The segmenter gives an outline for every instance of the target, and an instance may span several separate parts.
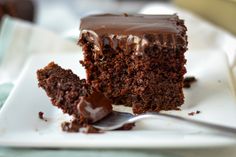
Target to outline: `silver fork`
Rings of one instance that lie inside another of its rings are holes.
[[[201,121],[188,118],[167,114],[162,113],[150,112],[143,114],[138,115],[136,116],[130,113],[124,112],[113,111],[113,112],[103,119],[93,124],[94,127],[104,131],[114,130],[119,128],[126,124],[133,123],[134,123],[138,121],[146,119],[161,118],[176,120],[184,122],[190,124],[206,128],[216,131],[218,131],[222,134],[236,137],[236,128],[220,125],[209,123]]]

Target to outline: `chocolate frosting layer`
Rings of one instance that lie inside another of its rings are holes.
[[[93,43],[93,51],[96,52],[94,57],[96,58],[101,54],[104,47],[109,46],[115,50],[118,48],[125,50],[132,47],[135,55],[142,55],[145,49],[149,45],[158,45],[164,47],[169,46],[167,47],[175,48],[179,46],[187,46],[187,37],[185,33],[187,29],[184,24],[184,21],[180,19],[176,14],[170,15],[121,15],[105,14],[100,15],[93,15],[82,18],[80,28],[81,29],[80,38],[78,43],[82,46],[85,42]]]
[[[81,21],[80,29],[83,30],[91,30],[95,32],[99,35],[106,34],[111,34],[109,33],[115,34],[130,35],[128,34],[137,35],[141,35],[145,33],[166,33],[168,34],[173,33],[177,33],[181,31],[182,27],[178,27],[178,23],[179,19],[177,15],[176,14],[172,15],[128,15],[126,14],[122,15],[106,14],[103,14],[99,15],[93,15],[82,18]]]

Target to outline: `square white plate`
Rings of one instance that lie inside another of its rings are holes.
[[[84,78],[85,74],[83,67],[78,63],[83,54],[79,52],[70,54],[53,56],[45,55],[41,55],[33,56],[27,64],[13,91],[0,111],[0,146],[27,147],[60,147],[93,148],[185,148],[225,146],[235,144],[236,142],[232,139],[220,136],[208,130],[183,124],[175,121],[149,120],[137,123],[135,128],[131,131],[112,131],[100,134],[66,133],[61,131],[60,124],[70,117],[63,115],[61,111],[51,105],[50,101],[43,90],[37,87],[36,70],[45,66],[51,61],[54,61],[63,67],[71,69],[80,76]],[[198,80],[190,89],[185,89],[185,104],[181,107],[181,111],[169,111],[168,113],[224,125],[231,126],[236,128],[236,106],[233,92],[231,79],[226,59],[223,53],[212,50],[206,50],[202,51],[189,51],[186,53],[188,61],[187,64],[188,75],[194,75]],[[48,119],[48,122],[43,121],[38,118],[38,111],[43,111]],[[202,113],[190,117],[187,113],[198,110]],[[119,110],[121,109],[130,110],[130,108],[125,108],[120,106],[115,108]]]

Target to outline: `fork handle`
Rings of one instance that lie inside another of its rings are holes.
[[[132,118],[132,122],[134,122],[142,119],[158,118],[163,117],[169,119],[176,120],[190,124],[194,124],[195,125],[206,128],[216,131],[218,131],[226,135],[235,137],[236,139],[236,128],[231,127],[227,126],[225,126],[217,124],[210,123],[197,120],[186,118],[174,115],[171,115],[163,113],[148,112],[148,113],[143,114],[136,117]]]

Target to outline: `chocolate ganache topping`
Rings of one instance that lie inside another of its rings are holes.
[[[120,33],[127,35],[131,34],[134,35],[140,35],[148,33],[162,33],[164,32],[168,34],[171,33],[178,33],[180,28],[182,27],[175,27],[175,24],[178,19],[178,15],[131,15],[125,16],[110,14],[102,14],[100,15],[92,15],[81,19],[81,23],[80,28],[82,30],[91,30],[95,32],[99,35],[110,34],[122,34]]]
[[[82,46],[85,40],[86,41],[93,44],[94,57],[95,59],[102,55],[104,48],[108,46],[115,50],[120,49],[124,50],[128,52],[131,48],[133,52],[133,56],[141,56],[145,55],[143,52],[148,45],[159,45],[163,47],[170,47],[175,48],[187,42],[187,38],[188,37],[184,38],[180,35],[186,31],[183,20],[179,19],[176,14],[172,15],[126,15],[128,14],[123,15],[105,14],[99,15],[92,15],[81,19],[81,23],[80,27],[81,31],[80,38],[78,43]]]

